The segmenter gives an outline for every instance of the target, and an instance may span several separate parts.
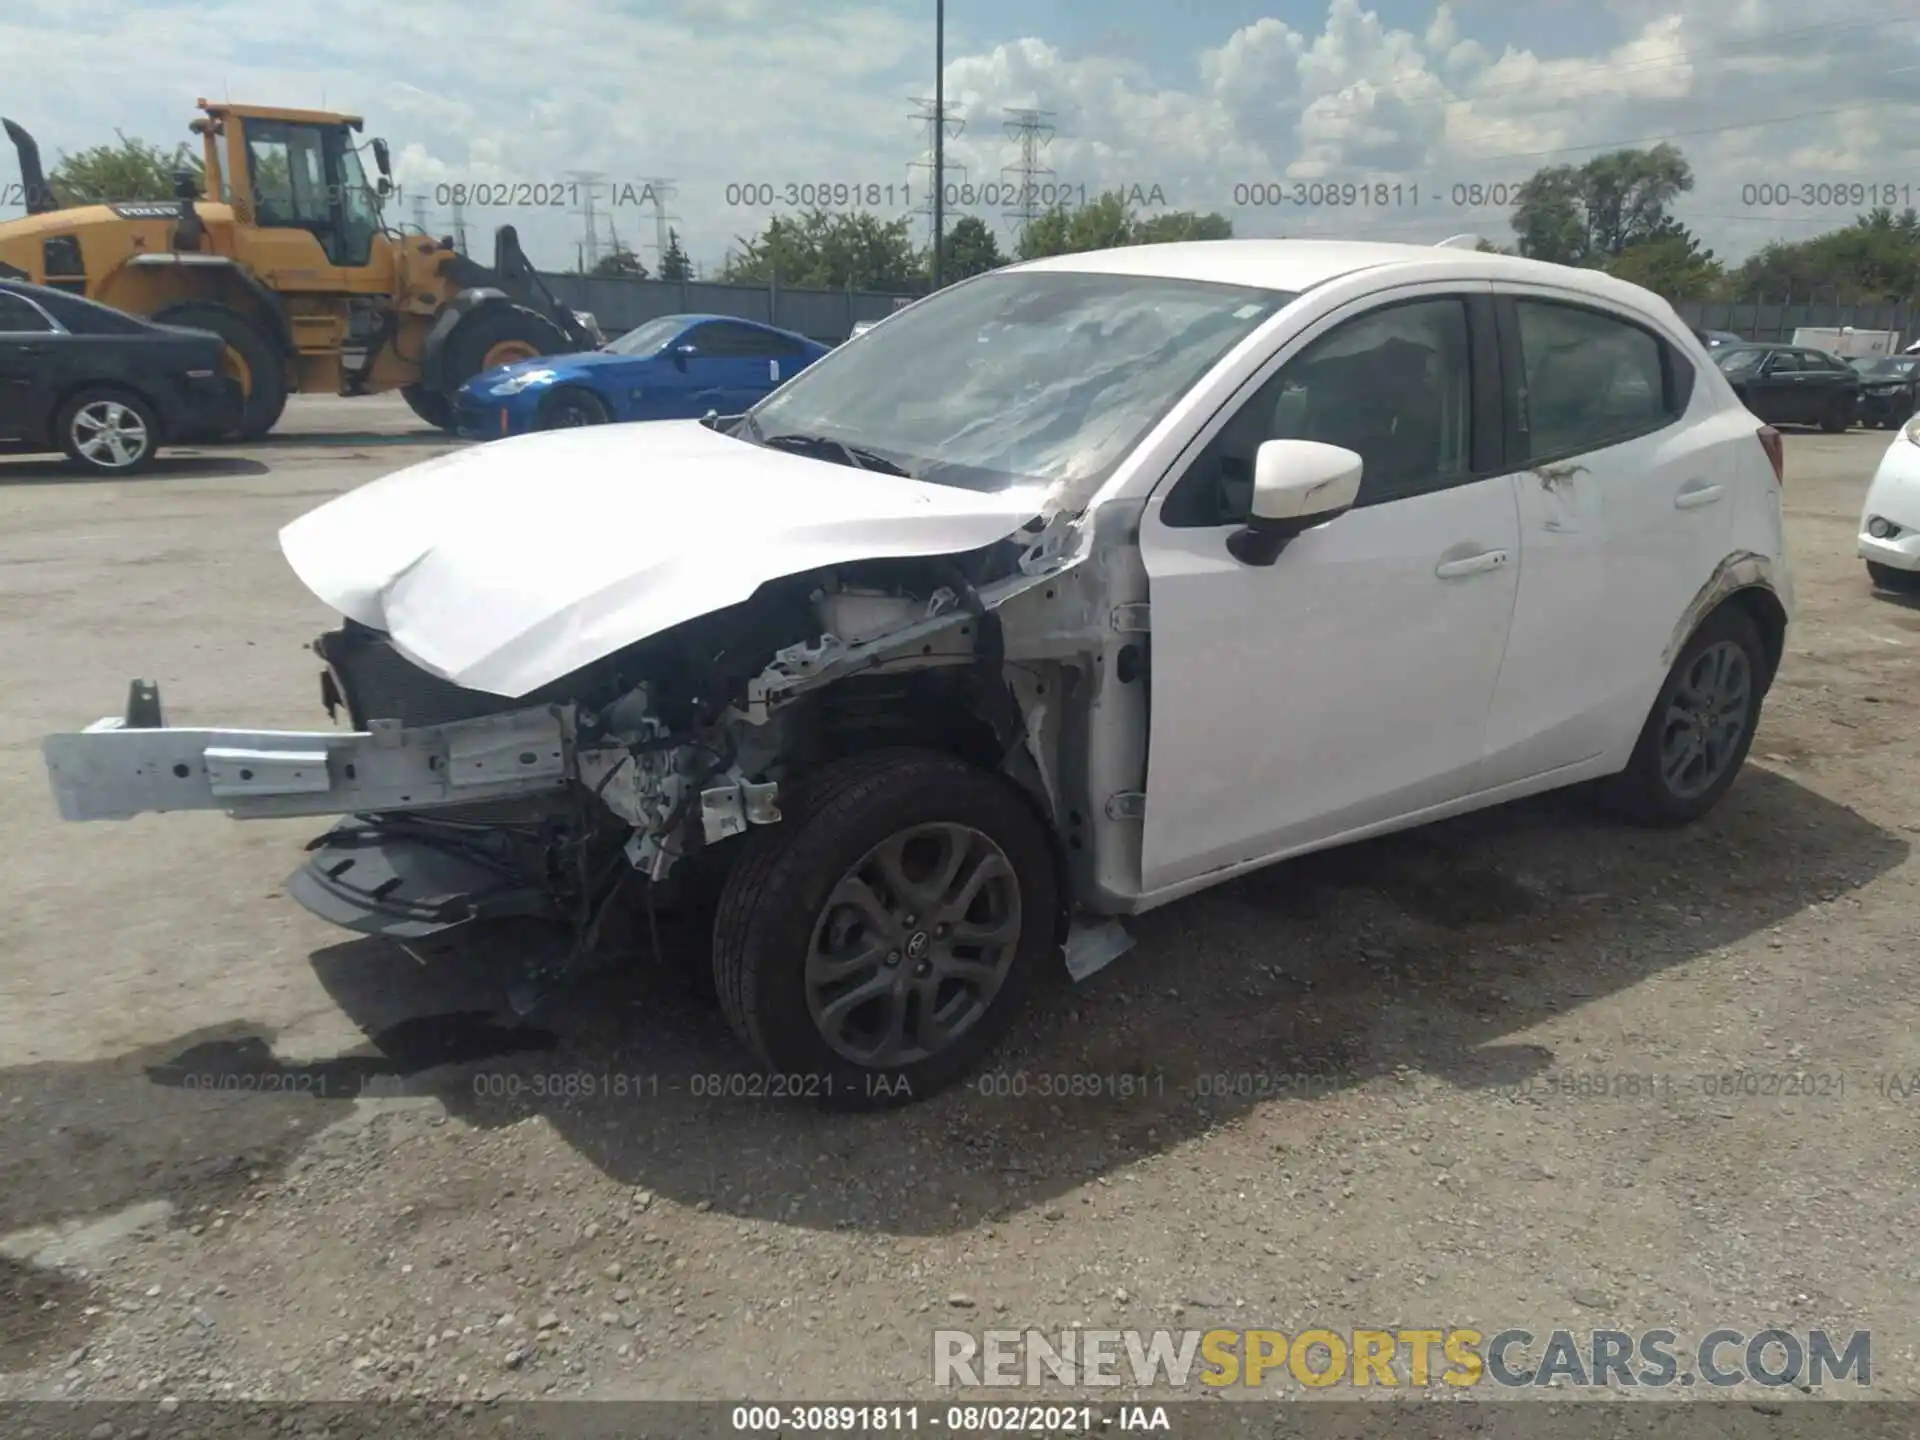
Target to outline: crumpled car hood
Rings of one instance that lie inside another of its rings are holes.
[[[744,600],[766,581],[853,560],[940,555],[975,549],[1016,533],[1043,510],[1043,490],[986,494],[859,470],[738,441],[690,420],[591,427],[516,437],[443,455],[376,480],[297,519],[279,532],[283,553],[300,579],[327,604],[357,622],[384,631],[407,659],[460,686],[515,699],[669,627]]]

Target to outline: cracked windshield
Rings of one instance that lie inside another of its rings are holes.
[[[0,14],[0,789],[9,895],[0,937],[0,1436],[178,1440],[870,1434],[1259,1436],[1610,1440],[1625,1413],[1678,1440],[1920,1436],[1920,1264],[1910,1243],[1920,1134],[1920,180],[1920,11],[1844,0],[1205,0],[566,1],[557,8],[10,4]]]

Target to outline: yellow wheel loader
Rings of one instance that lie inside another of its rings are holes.
[[[276,424],[289,393],[368,394],[399,389],[420,418],[445,430],[453,427],[453,393],[484,369],[533,356],[597,348],[604,340],[591,318],[564,307],[540,280],[509,225],[496,231],[494,266],[485,267],[457,252],[452,242],[389,227],[381,203],[393,193],[388,146],[379,138],[369,142],[380,176],[371,184],[360,160],[360,116],[202,101],[190,128],[203,142],[204,185],[190,171],[176,175],[176,201],[91,204],[62,208],[48,187],[34,139],[13,121],[1,121],[17,153],[29,214],[0,223],[0,275],[48,284],[155,321],[213,331],[226,339],[226,366],[247,394],[240,438],[259,438]]]

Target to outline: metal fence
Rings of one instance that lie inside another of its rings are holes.
[[[683,282],[547,274],[541,277],[566,306],[592,313],[609,338],[660,316],[685,313],[712,313],[769,323],[831,345],[845,340],[855,322],[881,319],[915,296],[852,290],[837,291],[691,281]]]
[[[1788,342],[1798,327],[1851,327],[1862,330],[1893,331],[1910,340],[1920,324],[1915,305],[1908,301],[1874,303],[1799,302],[1677,302],[1674,309],[1694,328],[1727,331],[1753,341]]]
[[[660,316],[682,313],[713,313],[767,322],[831,345],[845,339],[855,322],[881,319],[916,296],[885,292],[786,288],[776,283],[763,286],[594,277],[552,273],[543,277],[559,298],[573,308],[591,312],[610,338]],[[1728,331],[1755,341],[1790,341],[1796,328],[1850,326],[1865,330],[1891,330],[1910,338],[1920,327],[1920,307],[1909,301],[1866,303],[1783,299],[1779,301],[1677,302],[1675,308],[1686,322],[1697,328]]]

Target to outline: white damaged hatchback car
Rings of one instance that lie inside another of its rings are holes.
[[[520,1004],[608,955],[621,917],[676,905],[710,916],[714,989],[756,1063],[833,1105],[867,1106],[932,1093],[981,1059],[1050,961],[1084,977],[1127,949],[1126,919],[1280,859],[1583,781],[1641,821],[1687,822],[1715,805],[1743,766],[1793,605],[1783,548],[1780,438],[1747,412],[1685,324],[1651,293],[1599,274],[1455,248],[1251,239],[1138,247],[1013,265],[941,290],[807,369],[745,415],[533,435],[439,457],[332,500],[282,532],[292,570],[345,620],[318,641],[325,704],[351,727],[302,733],[165,728],[156,691],[137,682],[126,714],[44,742],[60,812],[73,821],[214,808],[241,818],[341,814],[289,886],[318,915],[403,941],[500,916],[541,917],[564,943]]]

